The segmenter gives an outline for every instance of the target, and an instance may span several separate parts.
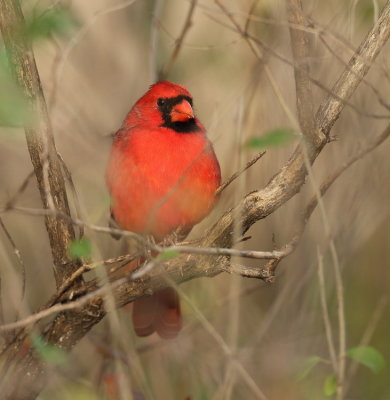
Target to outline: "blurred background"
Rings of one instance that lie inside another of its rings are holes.
[[[109,214],[109,197],[105,183],[105,172],[112,136],[134,103],[164,71],[166,79],[186,86],[193,95],[196,114],[206,127],[220,162],[224,181],[260,151],[245,145],[248,140],[277,129],[296,128],[289,112],[296,118],[294,73],[292,66],[257,46],[254,53],[229,20],[226,10],[251,34],[285,59],[292,60],[285,2],[281,0],[223,0],[224,11],[213,1],[197,0],[191,24],[176,58],[171,59],[175,44],[184,27],[192,1],[180,0],[23,1],[27,21],[35,21],[57,12],[58,21],[47,25],[34,41],[34,51],[49,110],[56,145],[71,172],[79,197],[83,220],[106,227]],[[334,387],[320,299],[321,292],[325,295],[336,349],[339,335],[333,259],[319,210],[315,210],[296,251],[279,265],[275,284],[222,274],[212,279],[197,279],[180,286],[192,303],[183,302],[184,330],[177,340],[163,341],[156,336],[141,340],[134,336],[127,310],[118,310],[116,319],[113,312],[91,331],[60,365],[53,365],[51,380],[39,399],[246,399],[259,398],[261,391],[270,400],[320,399],[332,398]],[[342,272],[347,346],[348,350],[362,344],[371,346],[374,367],[367,368],[367,357],[354,370],[351,358],[347,358],[347,399],[390,400],[390,317],[389,298],[390,268],[390,174],[388,141],[357,163],[338,179],[324,198],[326,215]],[[22,270],[6,234],[0,230],[0,263],[3,321],[10,322],[37,310],[56,290],[51,267],[51,255],[43,218],[9,212],[1,216],[26,265],[26,292],[21,305]],[[330,89],[356,48],[377,19],[385,0],[303,0],[304,10],[311,22],[311,76]],[[327,146],[312,168],[316,183],[320,184],[331,172],[375,138],[388,124],[389,110],[380,100],[390,101],[390,46],[386,45],[350,102],[356,107],[346,107],[331,133],[338,138]],[[286,162],[296,143],[268,147],[267,154],[226,190],[214,212],[190,233],[194,239],[251,190],[261,189]],[[268,250],[285,243],[292,237],[301,211],[314,192],[309,180],[301,192],[275,213],[251,227],[245,249]],[[0,206],[12,197],[32,168],[22,129],[4,120],[0,129]],[[92,245],[92,261],[119,256],[122,246],[108,235],[85,232]],[[193,312],[193,305],[201,311],[243,367],[241,371]],[[17,205],[42,208],[34,179],[17,201]],[[0,103],[8,104],[13,89],[0,79]],[[327,94],[314,85],[315,110]],[[323,264],[325,284],[320,286],[318,276],[319,261]]]

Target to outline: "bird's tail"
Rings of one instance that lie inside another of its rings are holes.
[[[144,297],[134,302],[132,316],[135,333],[139,336],[142,337],[150,335],[156,332],[162,339],[172,339],[177,336],[182,327],[182,319],[180,306],[180,302],[178,294],[174,288],[170,287],[161,290],[153,294],[152,296]]]
[[[172,339],[176,337],[182,328],[182,320],[179,295],[173,287],[167,287],[156,292],[152,295],[143,297],[135,301],[132,305],[132,317],[134,329],[137,336],[143,337],[151,335],[155,332],[163,339]],[[132,273],[145,261],[142,257],[128,263],[120,271],[119,277],[126,273]]]

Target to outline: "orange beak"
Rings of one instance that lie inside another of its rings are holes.
[[[182,100],[182,102],[178,104],[173,107],[170,116],[171,114],[171,122],[184,121],[182,122],[187,121],[194,118],[194,113],[192,108],[190,104],[187,100]]]

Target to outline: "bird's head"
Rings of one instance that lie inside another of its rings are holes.
[[[192,104],[192,96],[185,87],[166,81],[160,81],[151,86],[147,93],[139,99],[125,119],[124,126],[132,126],[141,124],[159,126],[169,128],[179,133],[189,133],[204,130],[199,121],[195,117]]]

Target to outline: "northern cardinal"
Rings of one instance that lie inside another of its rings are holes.
[[[192,105],[192,97],[185,87],[165,81],[160,81],[150,87],[146,94],[139,99],[127,115],[121,127],[115,134],[107,171],[107,181],[112,201],[111,208],[112,216],[118,225],[124,229],[141,234],[152,235],[157,243],[180,226],[181,232],[187,233],[210,212],[216,201],[215,192],[220,184],[220,167],[211,143],[207,138],[205,128],[195,116]],[[178,296],[174,288],[167,288],[157,292],[153,295],[139,299],[134,303],[132,319],[135,331],[138,336],[147,336],[156,331],[162,338],[175,338],[182,327],[182,321]]]

